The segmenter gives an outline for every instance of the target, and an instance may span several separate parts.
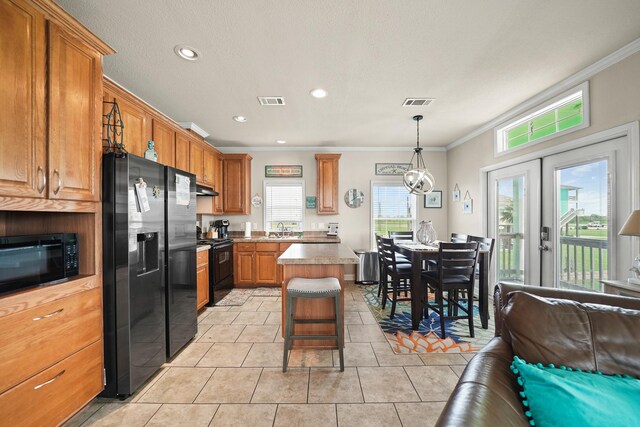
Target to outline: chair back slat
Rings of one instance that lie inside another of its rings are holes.
[[[384,261],[382,261],[394,271],[396,271],[396,257],[394,240],[392,238],[388,238],[380,237],[381,250],[380,253]]]
[[[453,243],[466,243],[468,240],[468,236],[465,234],[451,233],[451,237],[450,242]]]
[[[445,283],[446,279],[460,279],[460,275],[464,277],[464,281],[472,282],[475,278],[475,271],[478,255],[478,242],[471,242],[467,243],[440,243],[438,257],[439,273],[441,283]]]
[[[414,239],[414,235],[413,231],[389,231],[388,233],[389,237],[395,241],[413,241]]]
[[[479,242],[479,250],[484,251],[489,251],[489,261],[491,262],[495,244],[495,239],[493,238],[474,236],[470,235],[468,238],[468,242]]]

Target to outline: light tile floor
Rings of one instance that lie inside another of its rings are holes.
[[[194,340],[135,394],[123,402],[99,397],[68,422],[65,426],[164,426],[177,425],[210,426],[396,426],[429,426],[435,423],[466,364],[473,355],[443,354],[395,355],[386,341],[356,286],[348,283],[345,290],[345,372],[339,372],[337,350],[294,350],[290,357],[289,372],[282,374],[281,301],[274,297],[252,297],[241,307],[218,306],[206,309],[199,317],[199,331]]]

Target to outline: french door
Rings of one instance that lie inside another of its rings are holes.
[[[488,203],[489,209],[488,236],[494,236],[496,240],[491,270],[492,274],[492,283],[499,281],[507,281],[537,285],[540,283],[540,258],[538,254],[538,234],[540,227],[540,196],[541,162],[539,158],[531,161],[493,171],[488,174],[489,186]]]
[[[601,290],[600,279],[625,279],[631,260],[631,239],[617,236],[617,232],[633,208],[633,190],[628,137],[622,137],[529,161],[489,172],[487,206],[488,234],[496,238],[492,270],[495,281],[510,281],[533,285],[597,291]]]
[[[618,231],[632,210],[631,179],[627,138],[623,137],[543,158],[542,181],[542,223],[545,240],[541,242],[542,285],[562,288],[601,291],[600,279],[623,279],[627,277],[626,271],[630,265],[626,255],[631,253],[631,239],[617,236]]]

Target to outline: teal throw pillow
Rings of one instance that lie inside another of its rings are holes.
[[[640,380],[621,375],[610,376],[597,372],[583,371],[562,366],[531,364],[515,356],[511,368],[518,377],[518,383],[521,387],[520,396],[527,416],[532,426],[544,427],[549,426],[577,427],[594,426],[640,426]]]

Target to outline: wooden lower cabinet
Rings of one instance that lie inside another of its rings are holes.
[[[280,286],[282,278],[282,266],[277,264],[277,259],[292,243],[265,242],[253,243],[242,242],[234,244],[234,284],[239,287]]]
[[[205,250],[197,253],[197,308],[198,310],[206,305],[209,301],[210,296],[209,293],[209,265],[208,261],[209,255],[209,250]]]
[[[103,342],[99,340],[0,395],[0,426],[52,426],[59,425],[78,409],[94,398],[103,388]]]

